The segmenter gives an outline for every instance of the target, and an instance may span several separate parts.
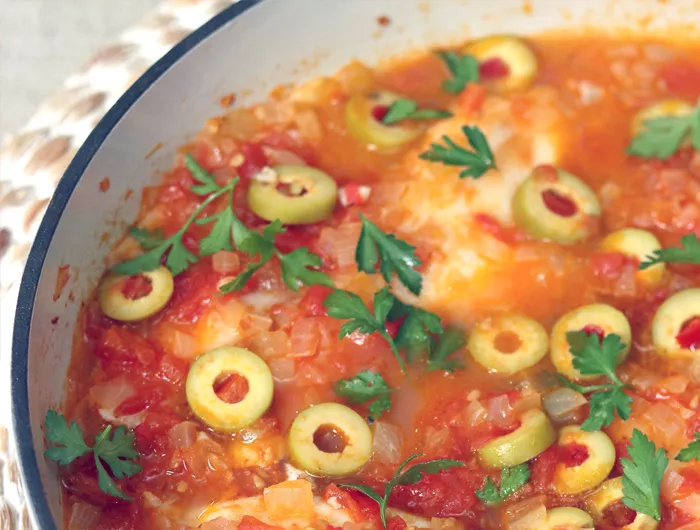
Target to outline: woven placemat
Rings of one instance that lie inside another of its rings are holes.
[[[187,35],[236,0],[166,0],[134,26],[123,33],[114,43],[95,54],[80,71],[68,78],[61,90],[41,104],[34,115],[20,132],[4,140],[0,152],[0,373],[4,379],[0,380],[0,530],[20,529],[29,530],[32,526],[24,500],[20,476],[12,442],[9,383],[12,325],[20,280],[30,247],[55,187],[75,153],[104,114],[145,70]]]

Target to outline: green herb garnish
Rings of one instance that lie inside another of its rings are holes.
[[[446,65],[453,77],[443,82],[442,87],[445,91],[454,94],[459,94],[469,82],[479,82],[479,63],[477,59],[469,55],[459,55],[452,51],[440,51],[436,53]]]
[[[339,396],[344,398],[352,404],[361,404],[371,401],[368,409],[371,416],[375,419],[380,417],[385,412],[389,412],[391,405],[390,395],[394,390],[386,382],[380,374],[369,370],[365,370],[348,379],[341,379],[334,384],[334,392]]]
[[[700,102],[689,115],[681,116],[665,116],[644,122],[644,130],[634,137],[627,151],[630,154],[642,157],[651,157],[666,159],[678,151],[686,137],[690,136],[692,146],[696,150],[700,150]]]
[[[452,112],[429,109],[419,109],[417,102],[410,100],[401,98],[392,103],[382,121],[385,124],[390,125],[406,119],[423,120],[427,120],[445,118],[453,116]]]
[[[484,175],[489,169],[496,169],[493,153],[482,131],[477,127],[463,126],[462,130],[473,150],[470,151],[456,144],[452,139],[445,135],[442,139],[445,145],[435,143],[431,144],[430,149],[420,154],[419,158],[433,162],[438,162],[450,166],[459,166],[464,167],[459,176],[461,178],[471,177],[477,179]]]
[[[661,518],[660,501],[660,485],[665,470],[668,464],[668,459],[665,451],[662,447],[657,450],[655,445],[641,431],[634,429],[628,448],[629,458],[620,459],[623,469],[622,481],[623,491],[623,503],[631,509],[649,515],[659,522]]]
[[[436,474],[444,470],[456,467],[463,467],[464,463],[455,460],[445,459],[433,460],[417,464],[404,472],[404,468],[413,460],[422,456],[421,454],[413,454],[406,459],[399,467],[391,479],[384,487],[384,495],[381,496],[368,486],[355,484],[339,484],[340,488],[353,489],[363,493],[373,500],[378,503],[380,510],[380,515],[383,527],[387,529],[386,513],[389,497],[392,490],[398,485],[408,485],[415,484],[421,481],[425,475]]]
[[[486,479],[483,488],[476,491],[476,497],[486,504],[496,504],[506,500],[519,489],[526,484],[530,476],[530,471],[526,462],[517,466],[502,468],[500,476],[500,489],[489,476]]]
[[[595,431],[611,424],[615,416],[616,410],[619,417],[624,420],[628,419],[631,413],[632,398],[623,391],[626,386],[618,377],[615,372],[619,356],[625,347],[622,343],[620,337],[615,334],[608,334],[600,341],[598,335],[594,333],[588,334],[582,331],[572,331],[567,333],[567,338],[573,358],[573,366],[583,375],[590,375],[606,377],[612,381],[608,384],[585,386],[579,385],[562,378],[565,385],[581,393],[597,392],[590,397],[590,409],[589,416],[580,427],[584,430]]]
[[[700,460],[700,432],[694,433],[695,440],[689,443],[687,447],[683,448],[676,457],[676,460],[683,462],[688,462],[694,460]]]
[[[400,239],[383,231],[376,225],[360,214],[362,226],[360,235],[356,249],[355,258],[359,270],[371,274],[379,271],[387,282],[391,281],[392,276],[395,272],[399,280],[415,295],[419,295],[422,288],[422,276],[415,268],[422,264],[415,252],[415,247]]]
[[[681,239],[681,247],[669,247],[655,251],[641,262],[639,266],[639,270],[644,270],[662,262],[688,263],[691,264],[700,264],[700,242],[696,234],[686,234]]]
[[[132,433],[127,433],[123,427],[119,427],[113,431],[111,425],[107,426],[102,432],[95,437],[95,442],[92,448],[85,443],[82,431],[74,421],[69,426],[65,417],[52,410],[48,410],[44,424],[47,440],[56,445],[44,451],[47,457],[61,465],[68,465],[82,455],[92,452],[98,473],[98,486],[109,495],[124,500],[133,500],[122,492],[105,468],[106,463],[115,479],[133,476],[141,471],[142,467],[131,460],[138,457],[138,453],[134,447],[134,437]]]

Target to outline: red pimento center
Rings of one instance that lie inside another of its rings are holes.
[[[588,459],[590,455],[587,446],[577,443],[569,443],[560,447],[559,448],[558,455],[559,461],[563,463],[567,468],[580,466],[582,464]]]
[[[545,205],[551,212],[562,217],[572,217],[578,212],[578,208],[574,201],[567,197],[553,190],[550,189],[542,192],[542,198]]]
[[[382,123],[388,112],[390,107],[386,105],[377,105],[373,107],[371,113],[373,118],[378,122]]]
[[[121,291],[126,298],[132,300],[136,300],[146,296],[152,292],[152,283],[150,279],[143,275],[139,274],[128,277],[122,286]]]
[[[522,345],[522,338],[516,333],[509,330],[505,330],[499,332],[494,339],[494,346],[500,353],[507,354],[511,354],[521,349]]]
[[[700,349],[700,317],[693,317],[688,320],[682,325],[680,330],[676,336],[676,340],[681,347],[693,351]]]
[[[498,57],[492,57],[480,63],[479,68],[480,77],[485,80],[489,80],[500,79],[509,75],[511,70],[508,64],[502,59]]]
[[[588,335],[594,334],[598,336],[600,342],[602,343],[605,333],[603,329],[598,326],[592,324],[588,324],[581,329],[582,332]]]
[[[249,384],[247,379],[243,376],[235,373],[219,376],[213,384],[213,389],[218,398],[227,403],[232,404],[238,403],[244,399],[248,393],[249,389]]]
[[[622,501],[614,503],[605,509],[603,515],[603,521],[611,526],[616,528],[625,526],[633,523],[637,515],[635,511],[624,505]]]

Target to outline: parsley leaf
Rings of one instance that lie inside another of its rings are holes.
[[[355,258],[359,270],[371,274],[377,272],[377,265],[382,275],[387,282],[391,281],[392,275],[395,272],[400,281],[415,295],[419,295],[422,288],[422,275],[414,269],[422,264],[420,260],[415,253],[415,247],[391,234],[387,234],[361,214],[362,228],[356,249]]]
[[[659,263],[666,262],[700,264],[700,242],[696,234],[686,234],[681,239],[681,247],[669,247],[655,251],[644,259],[639,266],[639,270],[644,270]]]
[[[442,83],[442,88],[447,92],[453,94],[459,94],[469,82],[479,82],[479,63],[477,59],[469,55],[465,55],[461,56],[452,51],[439,51],[436,55],[445,63],[453,78],[447,80]]]
[[[390,399],[390,395],[394,390],[386,382],[380,374],[369,370],[365,370],[348,379],[341,379],[334,384],[334,391],[337,395],[346,399],[352,404],[361,404],[374,399],[369,406],[369,411],[372,417],[376,419],[389,410],[391,405]]]
[[[137,227],[131,227],[130,232],[131,236],[136,240],[143,249],[149,250],[159,247],[165,240],[165,236],[162,229],[158,228],[152,231],[145,228]]]
[[[406,317],[394,339],[398,348],[404,350],[408,362],[413,362],[423,352],[430,351],[433,339],[429,333],[441,334],[443,331],[440,317],[434,314],[416,307],[407,306],[407,312]]]
[[[424,455],[421,454],[413,454],[402,463],[394,474],[391,480],[386,483],[383,496],[381,496],[369,487],[364,485],[348,484],[337,484],[343,488],[356,490],[365,494],[379,504],[381,521],[384,528],[387,529],[386,515],[386,511],[391,491],[398,485],[410,485],[418,483],[427,475],[436,474],[444,470],[456,467],[463,467],[464,463],[456,460],[444,459],[438,459],[420,463],[413,466],[405,472],[403,471],[411,461]]]
[[[660,486],[663,474],[668,464],[668,459],[665,451],[662,447],[657,450],[655,445],[641,431],[634,429],[628,448],[629,458],[620,459],[623,469],[622,483],[623,487],[623,503],[631,509],[649,515],[659,522],[661,518],[660,505]]]
[[[615,410],[621,419],[625,420],[629,418],[631,411],[632,398],[619,387],[592,394],[590,400],[590,410],[588,418],[582,423],[581,428],[586,431],[595,431],[600,430],[605,426],[609,426],[614,419]]]
[[[46,430],[46,438],[51,442],[58,445],[46,450],[45,454],[51,460],[57,462],[61,465],[66,465],[91,450],[85,443],[82,432],[77,423],[73,422],[69,426],[64,416],[57,413],[56,411],[49,409],[46,416],[44,425]]]
[[[329,275],[324,272],[312,269],[312,267],[320,267],[322,263],[321,257],[315,254],[310,253],[307,248],[301,247],[287,254],[276,253],[281,263],[282,277],[289,288],[294,291],[299,290],[300,283],[308,286],[318,284],[333,287],[333,283]]]
[[[392,103],[382,121],[383,123],[388,125],[396,123],[405,119],[413,119],[426,120],[452,117],[452,112],[429,109],[418,109],[418,104],[414,101],[401,98]]]
[[[211,255],[220,251],[232,251],[233,247],[231,241],[233,225],[237,219],[233,210],[233,195],[231,192],[228,205],[221,211],[209,217],[195,221],[197,224],[202,225],[215,221],[215,223],[209,234],[200,241],[200,251],[202,255]]]
[[[220,187],[216,182],[215,177],[209,172],[200,166],[195,159],[190,153],[187,153],[185,157],[186,166],[191,173],[193,177],[199,184],[192,186],[191,191],[201,196],[205,196],[219,191]]]
[[[692,460],[700,460],[700,432],[696,432],[694,435],[695,436],[695,440],[689,443],[689,445],[681,450],[676,457],[676,460],[683,462],[688,462]]]
[[[526,462],[517,466],[502,468],[500,478],[500,490],[489,476],[487,477],[482,489],[476,491],[476,495],[480,500],[486,504],[495,504],[506,500],[519,489],[526,484],[530,476],[530,471]]]
[[[681,146],[686,137],[690,136],[692,145],[696,150],[700,150],[700,103],[690,114],[683,116],[665,116],[644,122],[644,130],[634,137],[627,151],[630,154],[642,157],[653,157],[665,159],[674,154]]]
[[[280,220],[276,220],[266,226],[261,233],[248,228],[235,218],[231,229],[236,246],[243,252],[257,260],[250,263],[236,278],[220,287],[220,291],[224,293],[234,292],[243,288],[252,275],[275,256],[279,258],[281,263],[282,277],[288,287],[294,291],[298,291],[300,283],[308,286],[318,284],[333,287],[331,278],[326,273],[312,269],[321,265],[322,261],[319,256],[309,252],[307,248],[301,247],[287,254],[283,254],[277,251],[274,245],[275,235],[286,232]]]
[[[163,256],[167,253],[165,265],[173,275],[177,275],[189,268],[190,264],[195,263],[200,259],[184,246],[182,239],[187,230],[191,226],[206,207],[221,196],[228,193],[232,195],[239,178],[237,177],[223,187],[217,185],[213,176],[196,163],[193,157],[187,154],[186,163],[193,175],[201,184],[192,187],[192,191],[201,195],[206,191],[211,193],[194,211],[180,229],[168,238],[161,241],[156,245],[156,241],[152,237],[142,238],[146,234],[137,228],[137,233],[147,244],[143,247],[148,251],[141,255],[112,267],[112,272],[125,275],[133,275],[154,270],[160,266]],[[216,219],[217,222],[209,236],[205,237],[202,241],[200,250],[204,254],[210,251],[230,248],[230,231],[222,229],[231,226],[231,216],[236,217],[231,210],[230,214],[223,212],[199,221],[202,225]]]
[[[76,423],[67,424],[65,417],[52,410],[48,410],[45,420],[46,437],[51,442],[58,445],[47,449],[45,453],[48,458],[62,465],[67,465],[83,454],[92,452],[98,474],[98,485],[106,493],[114,497],[129,501],[133,500],[121,491],[105,468],[106,463],[115,479],[133,476],[141,471],[142,467],[131,460],[138,457],[138,453],[134,447],[134,436],[121,426],[112,432],[112,425],[108,426],[99,434],[95,438],[95,444],[91,449],[85,443],[82,431]]]
[[[608,384],[589,386],[582,386],[563,379],[565,385],[581,393],[597,392],[591,395],[589,417],[583,422],[581,429],[589,431],[600,430],[603,426],[608,426],[612,423],[616,412],[621,419],[626,419],[630,417],[632,400],[624,391],[625,385],[618,377],[615,372],[619,356],[625,347],[622,343],[620,337],[615,334],[606,335],[601,342],[597,334],[590,334],[580,331],[570,331],[566,336],[573,359],[573,366],[584,375],[605,376],[613,382]]]
[[[430,149],[420,154],[419,158],[433,162],[438,162],[450,166],[465,166],[458,176],[462,178],[469,177],[476,179],[480,178],[490,169],[496,169],[493,153],[482,131],[477,127],[463,126],[462,130],[473,150],[470,151],[456,144],[452,139],[445,135],[441,138],[446,145],[435,143],[431,144]]]
[[[323,305],[327,310],[327,314],[333,318],[349,320],[341,327],[339,336],[341,339],[357,331],[364,334],[379,333],[389,344],[403,371],[405,371],[405,364],[392,337],[386,332],[385,321],[396,300],[388,286],[378,291],[374,296],[374,314],[367,308],[359,296],[349,291],[335,290],[325,298]]]
[[[583,375],[589,375],[606,376],[618,385],[625,385],[619,379],[615,372],[619,356],[625,348],[619,335],[613,334],[606,335],[601,342],[597,334],[593,333],[589,334],[582,331],[570,331],[566,335],[573,358],[573,366]]]
[[[458,368],[462,368],[462,363],[460,359],[448,359],[450,355],[465,345],[466,341],[463,329],[452,327],[445,330],[438,340],[434,341],[429,353],[427,367],[427,371],[443,370],[444,371],[453,372]]]

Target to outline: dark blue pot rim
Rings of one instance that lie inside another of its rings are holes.
[[[180,42],[143,74],[125,93],[105,115],[76,154],[57,186],[34,240],[21,281],[13,333],[11,379],[12,414],[15,438],[25,495],[36,526],[42,530],[57,530],[56,523],[51,514],[40,476],[30,421],[28,386],[28,355],[30,328],[37,288],[48,249],[62,214],[75,188],[87,167],[110,133],[121,119],[147,90],[187,53],[222,27],[262,0],[241,0],[224,10]]]

